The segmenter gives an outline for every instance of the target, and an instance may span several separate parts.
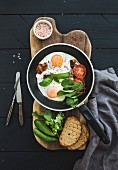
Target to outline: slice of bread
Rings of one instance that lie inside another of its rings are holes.
[[[79,138],[81,134],[81,124],[77,118],[73,116],[69,116],[66,120],[64,126],[64,127],[61,134],[59,138],[59,141],[62,146],[70,146],[78,141]]]
[[[67,148],[70,150],[75,150],[81,148],[87,141],[89,137],[89,130],[87,126],[87,125],[82,124],[82,131],[80,137],[77,142]]]

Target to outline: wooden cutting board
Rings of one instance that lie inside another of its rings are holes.
[[[57,30],[55,20],[51,18],[47,17],[39,17],[35,22],[38,20],[42,20],[43,19],[47,20],[52,23],[53,28],[53,32],[50,38],[49,38],[45,40],[41,40],[36,37],[33,32],[33,30],[31,27],[30,34],[30,41],[31,53],[32,59],[36,53],[44,47],[50,44],[59,43],[65,43],[73,45],[79,48],[86,53],[89,58],[90,58],[91,54],[91,44],[89,39],[86,33],[80,30],[74,30],[66,34],[62,34]],[[51,150],[65,149],[67,149],[63,147],[58,143],[60,142],[48,143],[42,140],[35,136],[36,139],[38,143],[42,145],[44,147]],[[77,109],[73,109],[73,110],[66,112],[64,112],[65,116],[68,117],[69,115],[73,115],[77,117],[82,123],[86,123],[85,119],[83,117]],[[39,113],[44,110],[46,109],[40,105],[35,101],[34,100],[33,107],[33,112],[36,111]],[[86,145],[79,149],[81,150],[85,149]],[[33,122],[37,118],[33,117],[33,118]],[[34,122],[33,124],[33,128],[35,127]]]

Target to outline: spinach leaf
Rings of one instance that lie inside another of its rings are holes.
[[[57,96],[61,96],[65,95],[65,92],[61,90],[57,93]]]
[[[68,78],[68,77],[70,74],[70,72],[68,72],[64,73],[54,74],[57,79],[63,79]]]
[[[75,95],[76,95],[76,91],[72,91],[74,92],[66,93],[65,96],[67,97],[71,97]]]
[[[71,87],[74,83],[75,82],[71,79],[64,79],[61,84],[64,88],[68,86],[69,87]]]
[[[64,92],[69,93],[73,92],[75,90],[69,90],[71,89],[68,90],[64,89],[66,90],[63,89]]]
[[[84,85],[82,81],[78,81],[80,82],[75,82],[73,86],[72,87],[73,90],[78,89],[79,89],[80,92],[83,88],[84,86]]]
[[[44,87],[48,86],[52,81],[53,79],[54,78],[50,76],[46,78],[41,82],[39,84]]]
[[[58,83],[60,83],[58,78],[56,77],[54,77],[54,81]]]
[[[61,73],[57,74],[51,73],[49,77],[46,78],[41,82],[39,84],[44,87],[48,86],[53,80],[58,83],[60,83],[59,80],[59,79],[63,79],[67,78],[70,74],[70,72],[65,72],[67,73]]]
[[[66,103],[67,105],[72,107],[75,108],[78,103],[78,98],[73,98],[75,99],[71,98],[68,97],[66,100]]]
[[[63,89],[66,90],[70,90],[72,87],[72,85],[65,85]]]

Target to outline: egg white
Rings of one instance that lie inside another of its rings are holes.
[[[60,83],[58,83],[53,80],[49,85],[45,87],[41,86],[40,85],[39,83],[43,81],[44,77],[43,79],[44,75],[49,75],[51,73],[57,74],[59,73],[63,73],[70,72],[71,69],[70,64],[70,60],[76,59],[74,57],[66,53],[60,52],[54,52],[52,53],[51,53],[45,57],[44,58],[44,59],[40,61],[40,64],[42,64],[46,62],[47,64],[48,62],[48,68],[43,72],[41,73],[43,74],[38,74],[37,72],[36,76],[37,80],[37,84],[39,89],[43,95],[51,100],[58,101],[63,101],[65,98],[65,96],[60,96],[60,97],[58,96],[54,98],[50,98],[47,94],[47,89],[50,87],[56,87],[58,90],[59,91],[63,89],[63,88]],[[62,56],[63,58],[63,63],[61,67],[53,67],[51,62],[51,58],[56,54],[58,54]]]

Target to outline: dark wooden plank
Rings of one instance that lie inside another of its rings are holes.
[[[72,170],[75,162],[81,157],[78,155],[78,152],[42,152],[36,153],[28,152],[30,153],[24,152],[20,153],[16,152],[7,152],[5,153],[0,153],[0,169],[3,170],[16,170],[14,169],[21,170],[57,170]],[[83,152],[81,152],[81,156],[83,155]]]
[[[6,117],[8,113],[9,108],[11,104],[14,92],[14,83],[1,83],[0,86],[0,92],[2,101],[1,99],[0,102],[0,108],[1,114],[0,112],[0,117]],[[22,92],[23,108],[24,116],[25,118],[27,117],[31,117],[29,118],[33,117],[31,115],[32,111],[33,99],[30,94],[26,83],[21,83]],[[12,114],[12,116],[17,118],[18,120],[18,106],[17,102],[15,102]]]
[[[95,69],[103,70],[108,68],[113,67],[117,75],[118,75],[118,50],[116,49],[107,49],[109,50],[105,49],[101,49],[103,50],[98,49],[94,49],[92,53],[92,57],[91,60]]]
[[[0,152],[13,151],[20,151],[18,152],[25,151],[31,151],[29,152],[38,151],[47,151],[42,146],[37,143],[34,137],[32,130],[32,119],[30,118],[25,119],[25,122],[23,127],[20,127],[18,120],[18,118],[12,118],[10,123],[8,127],[7,128],[5,124],[6,122],[6,118],[0,118],[0,133],[2,137],[1,136],[0,143]]]
[[[23,50],[19,49],[15,49],[17,50],[0,50],[0,66],[1,64],[0,71],[0,82],[14,82],[15,80],[15,73],[18,71],[22,72],[21,73],[21,80],[22,82],[26,82],[26,74],[27,68],[31,58],[30,51],[30,49]]]
[[[58,30],[62,33],[67,33],[75,29],[80,29],[86,32],[88,35],[91,41],[94,48],[118,48],[118,42],[117,44],[118,36],[118,23],[117,21],[118,15],[112,15],[114,16],[106,15],[49,15],[47,16],[53,17],[56,21]],[[29,32],[32,25],[36,18],[37,18],[42,15],[39,15],[12,15],[2,15],[4,16],[0,16],[0,20],[3,21],[0,24],[0,49],[17,48],[29,48]]]
[[[17,15],[18,16],[8,15],[6,16],[0,16],[0,21],[3,21],[1,22],[0,23],[0,48],[27,48],[29,44],[29,36],[28,38],[29,32],[28,32],[29,30],[29,26],[25,24],[23,24],[23,22],[21,18]]]
[[[100,0],[95,2],[92,0],[87,1],[85,0],[82,1],[78,0],[55,0],[57,1],[51,0],[50,1],[44,0],[35,0],[33,4],[31,0],[29,0],[27,3],[23,0],[18,1],[12,0],[7,1],[1,0],[0,3],[0,14],[40,14],[64,13],[103,13],[117,13],[118,11],[118,4],[117,0],[111,1],[113,0]]]

